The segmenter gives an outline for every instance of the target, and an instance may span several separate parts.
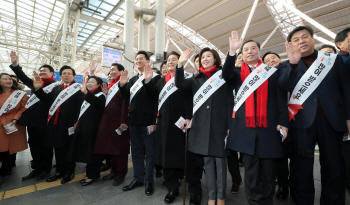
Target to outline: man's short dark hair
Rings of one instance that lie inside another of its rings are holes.
[[[157,71],[155,72],[159,75],[161,75],[161,74],[160,70],[155,67],[150,68],[154,71]]]
[[[19,80],[18,77],[15,75],[8,75],[12,78],[16,78],[17,79],[16,81],[18,84]]]
[[[287,41],[290,42],[291,42],[291,39],[294,34],[299,31],[303,30],[307,30],[311,36],[312,38],[314,34],[314,33],[313,29],[309,26],[299,26],[295,28],[289,33],[289,35],[287,37]]]
[[[112,63],[111,67],[112,66],[117,66],[117,67],[119,71],[123,71],[126,69],[123,67],[124,66],[118,63]],[[108,74],[109,74],[109,73],[108,72]]]
[[[141,50],[137,52],[135,56],[136,59],[137,55],[142,54],[145,56],[146,60],[150,60],[150,58],[146,51]]]
[[[319,50],[321,50],[325,48],[330,48],[335,52],[333,53],[337,53],[336,48],[333,46],[328,44],[324,44],[324,46],[323,44]]]
[[[199,54],[199,67],[203,67],[200,58],[201,60],[201,58],[203,54],[204,53],[208,51],[212,53],[215,60],[214,65],[216,65],[218,69],[221,65],[221,59],[217,51],[208,47],[206,47],[202,49]]]
[[[64,66],[60,69],[59,73],[62,77],[62,74],[63,70],[69,69],[72,70],[73,74],[74,77],[76,74],[75,70],[69,66]]]
[[[272,54],[276,56],[280,59],[281,59],[279,55],[276,53],[274,53],[270,51],[267,52],[263,55],[262,60],[264,62],[265,57],[270,54]]]
[[[171,51],[167,56],[167,60],[169,57],[169,56],[173,55],[177,56],[178,60],[180,58],[180,54],[174,51]]]
[[[39,70],[44,67],[49,69],[50,72],[54,72],[54,70],[52,66],[45,64],[43,65],[39,68]]]
[[[246,41],[242,44],[240,51],[241,49],[241,52],[243,52],[243,48],[245,44],[251,42],[255,42],[257,45],[260,51],[260,43],[259,43],[254,40],[248,40]],[[238,56],[238,55],[237,54],[237,56]]]
[[[97,84],[101,86],[104,81],[99,77],[98,77],[94,75],[95,76],[90,76],[89,75],[88,80],[92,78],[96,80]]]
[[[349,27],[347,28],[346,28],[337,34],[335,38],[335,44],[339,42],[344,42],[347,37],[347,35],[350,31],[350,27]],[[340,49],[338,46],[336,47],[339,49]]]
[[[193,59],[193,62],[195,62],[198,57],[199,59],[199,54],[196,54]]]

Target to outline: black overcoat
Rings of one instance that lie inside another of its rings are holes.
[[[191,119],[192,105],[192,97],[190,92],[178,89],[165,100],[159,112],[158,120],[157,124],[156,145],[156,151],[155,164],[161,165],[165,168],[177,168],[181,169],[184,168],[185,158],[185,143],[186,137],[184,132],[178,128],[175,124],[181,116],[186,119]],[[165,78],[161,78],[155,85],[153,81],[143,85],[145,88],[148,94],[153,97],[158,97],[160,92],[166,84]]]
[[[229,128],[229,120],[231,116],[233,104],[233,95],[232,88],[229,84],[225,83],[214,93],[206,101],[197,111],[193,116],[192,121],[192,125],[188,140],[188,150],[194,153],[206,156],[221,157],[226,157],[228,153],[225,147],[225,137],[227,136],[227,132]],[[184,78],[184,68],[177,68],[175,78],[176,86],[180,89],[186,90],[191,92],[193,97],[197,91],[205,82],[208,78],[205,74],[201,72],[189,79]],[[218,71],[222,69],[220,68],[217,70],[212,72],[211,75],[213,75]]]
[[[57,124],[54,124],[55,118],[57,114],[57,110],[50,120],[46,128],[46,137],[44,143],[45,146],[49,147],[58,148],[69,147],[71,143],[72,136],[69,136],[68,131],[69,128],[74,126],[75,122],[78,117],[80,112],[80,108],[83,101],[83,93],[80,91],[78,91],[65,101],[60,107]],[[49,94],[44,93],[43,89],[39,89],[33,93],[42,101],[45,102],[50,106],[54,102],[56,98],[62,90],[62,84],[53,88],[52,92],[48,93]]]
[[[129,99],[123,99],[120,95],[118,91],[113,97],[109,103],[104,109],[104,111],[99,128],[94,152],[99,154],[112,155],[128,155],[130,152],[129,129],[125,131],[119,136],[115,130],[119,128],[121,124],[128,124],[128,115]]]
[[[100,88],[93,93],[88,92],[85,96],[84,100],[90,104],[90,105],[80,118],[78,121],[72,140],[70,148],[68,154],[68,160],[70,161],[88,163],[95,163],[100,162],[104,159],[103,155],[95,154],[94,153],[95,144],[99,127],[104,109],[106,99],[105,95],[96,96],[94,95],[102,91]]]
[[[288,115],[288,110],[287,106],[288,100],[287,92],[279,86],[280,72],[278,69],[274,74],[272,74],[268,80],[268,89],[267,112],[267,128],[255,127],[257,128],[250,128],[246,127],[245,108],[245,103],[243,103],[236,113],[234,118],[231,121],[230,130],[227,147],[229,149],[241,152],[250,155],[254,155],[255,145],[255,140],[258,139],[259,147],[259,152],[258,154],[259,158],[282,158],[283,154],[282,143],[280,134],[277,130],[277,124],[289,128]],[[228,55],[223,66],[223,76],[227,83],[233,84],[236,93],[237,93],[242,84],[241,75],[241,68],[235,66],[236,55],[232,56]]]
[[[39,101],[23,112],[17,124],[29,127],[38,128],[45,128],[47,124],[47,122],[48,112],[50,107],[47,103],[40,101]],[[33,82],[31,78],[30,78],[23,72],[22,67],[18,66],[13,66],[11,65],[10,67],[16,75],[25,85],[31,89],[31,90],[33,94],[35,90],[33,86]],[[51,81],[44,84],[44,88],[45,87],[53,83],[55,83],[55,81]]]

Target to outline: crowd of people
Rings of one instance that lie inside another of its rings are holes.
[[[154,191],[154,175],[159,178],[163,176],[168,192],[163,200],[167,204],[173,203],[179,195],[180,184],[189,189],[190,205],[200,205],[202,200],[201,174],[205,173],[209,205],[225,205],[228,170],[232,178],[231,193],[238,193],[243,182],[246,197],[249,204],[273,204],[274,197],[285,200],[289,195],[299,205],[314,205],[315,192],[313,172],[315,145],[319,146],[322,184],[320,204],[345,205],[345,186],[350,187],[350,72],[350,27],[336,34],[335,43],[337,49],[331,45],[323,45],[320,50],[315,50],[314,32],[310,26],[299,26],[290,32],[285,45],[289,60],[283,62],[278,54],[270,51],[261,56],[260,43],[253,40],[243,42],[237,31],[232,31],[229,41],[229,50],[223,65],[217,50],[204,47],[193,59],[189,59],[192,53],[191,49],[185,50],[181,55],[174,51],[168,53],[159,70],[151,68],[149,55],[144,51],[137,51],[134,64],[139,72],[129,79],[128,71],[119,63],[112,63],[108,77],[108,84],[95,75],[96,65],[90,62],[90,73],[81,84],[74,82],[75,70],[69,66],[63,66],[59,71],[62,82],[56,82],[53,77],[54,69],[49,65],[41,65],[38,73],[33,71],[33,78],[28,77],[21,69],[16,51],[11,52],[11,68],[16,75],[17,80],[5,73],[0,74],[0,137],[0,151],[2,163],[0,171],[0,184],[4,183],[12,172],[16,153],[27,149],[27,141],[33,159],[31,163],[32,171],[21,180],[35,179],[39,181],[46,179],[47,183],[59,180],[64,184],[74,179],[76,162],[86,163],[86,177],[79,182],[83,186],[88,186],[100,177],[100,171],[111,168],[110,174],[101,178],[106,181],[113,181],[112,186],[118,186],[123,183],[128,171],[128,156],[131,152],[133,167],[133,180],[121,190],[128,191],[144,186],[146,195],[151,196]],[[18,78],[33,92],[30,98],[18,87]],[[193,60],[195,68],[188,72],[183,68],[188,60]],[[55,173],[50,176],[53,155],[55,159]],[[244,180],[240,174],[240,166],[244,166]]]

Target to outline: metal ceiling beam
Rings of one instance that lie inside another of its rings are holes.
[[[97,19],[83,14],[81,14],[80,18],[85,20],[94,22],[99,24],[94,30],[88,37],[81,45],[77,50],[78,53],[85,45],[99,30],[102,26],[103,25],[104,25],[122,30],[124,29],[123,27],[113,24],[107,22],[110,18],[120,7],[125,1],[126,0],[120,0],[115,6],[104,19],[104,20]]]
[[[222,23],[223,22],[238,16],[242,14],[251,10],[251,7],[246,7],[245,9],[241,10],[238,12],[232,15],[226,17],[222,19],[221,20],[209,25],[202,28],[196,31],[198,33],[204,32],[203,31],[211,28]],[[264,2],[263,1],[259,1],[259,4],[258,2],[257,7],[264,4]]]
[[[182,22],[182,24],[186,24],[191,21],[201,16],[218,7],[227,2],[229,1],[227,0],[223,0],[217,3],[215,3],[202,11],[194,15]]]

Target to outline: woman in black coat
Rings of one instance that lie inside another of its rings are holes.
[[[205,164],[207,186],[209,198],[208,205],[213,205],[217,199],[217,204],[225,204],[226,190],[227,165],[226,162],[227,151],[225,148],[225,138],[227,134],[233,106],[233,94],[232,87],[225,82],[219,74],[216,79],[212,79],[211,82],[215,82],[212,86],[213,89],[222,82],[224,84],[215,91],[198,109],[193,115],[191,131],[189,135],[188,144],[188,150],[197,154],[203,155]],[[175,80],[176,86],[180,89],[192,91],[193,96],[210,77],[221,71],[221,60],[218,54],[215,50],[209,48],[205,48],[200,51],[199,57],[200,61],[200,72],[192,78],[188,79],[184,79],[183,66],[190,56],[191,50],[187,49],[180,58],[176,72]],[[203,90],[204,100],[207,92]],[[194,98],[194,105],[198,102]]]
[[[70,161],[87,163],[86,170],[86,177],[80,182],[82,186],[90,185],[94,180],[100,177],[100,170],[101,162],[104,158],[103,159],[103,155],[95,154],[93,153],[98,130],[104,109],[106,99],[105,94],[101,91],[102,79],[95,76],[90,76],[87,83],[84,81],[80,91],[85,95],[83,104],[82,104],[79,116],[75,125],[75,129],[68,155],[68,160]]]
[[[152,81],[153,73],[150,66],[146,67],[145,72],[145,78],[143,82],[148,95],[151,97],[158,97],[159,101],[163,98],[163,103],[159,110],[157,126],[156,147],[156,153],[155,164],[162,165],[164,172],[164,178],[166,182],[168,191],[169,192],[164,199],[167,204],[172,203],[179,192],[180,181],[183,177],[184,173],[185,155],[185,147],[186,139],[185,132],[174,124],[182,117],[185,119],[191,119],[192,106],[191,101],[192,98],[190,92],[175,88],[175,81],[171,78],[175,77],[176,66],[180,55],[173,51],[167,56],[167,66],[169,71],[165,77],[156,82],[156,84]],[[159,96],[164,87],[169,92],[169,88],[178,89],[166,98],[163,96]]]

